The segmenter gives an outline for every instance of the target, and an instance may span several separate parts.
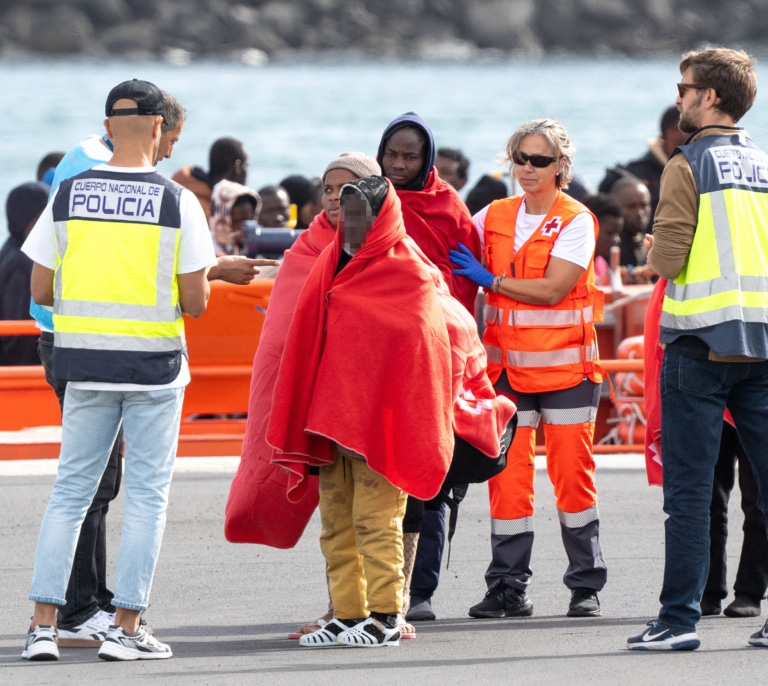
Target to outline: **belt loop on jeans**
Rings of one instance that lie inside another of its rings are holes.
[[[40,331],[40,339],[41,341],[53,344],[54,342],[54,333],[49,331]]]

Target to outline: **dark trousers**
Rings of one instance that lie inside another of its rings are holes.
[[[441,564],[446,538],[445,504],[439,497],[424,504],[424,515],[421,525],[416,557],[410,587],[410,596],[422,599],[430,599],[438,587],[440,574]]]
[[[718,601],[727,597],[727,556],[726,547],[728,535],[728,507],[730,495],[735,484],[737,462],[739,487],[741,494],[741,508],[744,513],[743,542],[734,587],[734,594],[747,596],[757,603],[762,599],[768,586],[768,538],[766,534],[765,519],[758,505],[758,490],[752,468],[740,442],[735,428],[724,421],[719,456],[715,467],[712,498],[710,509],[710,565],[704,595]]]
[[[123,431],[121,426],[111,450],[108,462],[93,500],[82,525],[66,595],[66,604],[59,608],[58,624],[59,628],[71,628],[87,620],[101,609],[108,612],[116,611],[111,603],[113,595],[106,582],[106,518],[110,503],[118,494],[122,475]],[[46,380],[55,392],[62,408],[67,384],[52,377],[52,366],[53,334],[43,332],[38,342],[38,352],[45,371]]]

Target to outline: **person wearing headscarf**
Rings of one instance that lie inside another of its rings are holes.
[[[21,251],[21,246],[47,203],[49,188],[45,183],[35,181],[22,184],[11,190],[6,201],[6,213],[9,236],[0,250],[0,320],[20,320],[29,319],[30,281],[33,261]],[[0,365],[39,365],[40,361],[37,352],[36,336],[6,336],[0,338]]]
[[[405,232],[398,196],[385,178],[373,175],[342,187],[339,229],[332,245],[320,255],[300,296],[288,334],[276,383],[266,440],[277,450],[273,462],[290,471],[288,498],[302,497],[310,467],[320,467],[321,548],[325,557],[335,617],[320,630],[301,637],[301,645],[399,645],[398,615],[401,611],[403,590],[402,524],[407,492],[426,499],[436,496],[446,475],[453,451],[453,411],[450,340],[436,288],[440,276]]]
[[[258,216],[261,205],[261,198],[257,192],[239,183],[223,179],[214,186],[211,195],[211,214],[208,221],[217,256],[243,253],[244,238],[243,227],[244,221],[254,219]]]

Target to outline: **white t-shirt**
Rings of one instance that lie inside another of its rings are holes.
[[[192,192],[187,189],[182,189],[180,200],[181,231],[176,274],[190,273],[217,264],[206,217],[199,202]],[[22,251],[35,262],[49,269],[56,269],[57,256],[52,209],[53,200],[57,192],[52,195],[46,207],[22,246]],[[98,382],[70,382],[74,388],[89,390],[136,391],[158,390],[185,386],[190,382],[190,376],[186,356],[183,355],[181,369],[175,380],[167,384],[153,385]],[[93,169],[113,172],[142,174],[155,171],[154,167],[134,168],[126,168],[107,165],[98,165]]]
[[[587,211],[576,215],[570,223],[560,231],[555,241],[550,255],[570,262],[586,269],[593,258],[595,247],[594,219]],[[517,217],[514,250],[516,254],[544,221],[546,215],[532,215],[525,212],[525,201],[522,202]],[[474,215],[473,220],[480,237],[481,245],[485,245],[484,226],[489,206],[487,206]]]

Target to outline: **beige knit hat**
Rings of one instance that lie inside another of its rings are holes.
[[[334,169],[344,169],[349,171],[354,174],[359,178],[381,175],[381,168],[375,158],[366,155],[360,152],[346,152],[341,154],[327,165],[322,177],[323,182],[328,172]]]

